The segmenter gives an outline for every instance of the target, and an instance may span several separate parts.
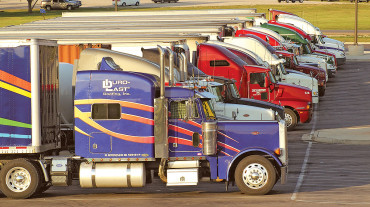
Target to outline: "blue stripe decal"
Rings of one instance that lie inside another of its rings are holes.
[[[323,46],[319,46],[319,49],[331,49],[341,51],[345,51],[339,48],[336,48]]]
[[[14,134],[0,133],[0,137],[5,138],[18,138],[27,139],[31,139],[31,135],[24,135],[18,134]]]

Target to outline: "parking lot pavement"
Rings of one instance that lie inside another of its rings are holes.
[[[336,77],[328,82],[328,87],[325,96],[320,98],[319,109],[316,114],[317,118],[317,126],[315,132],[306,134],[301,138],[304,140],[311,140],[317,142],[333,143],[352,144],[370,144],[370,118],[364,114],[370,114],[370,84],[370,70],[368,66],[370,60],[370,56],[368,53],[367,55],[353,58],[347,62],[345,66],[339,68]],[[336,119],[332,119],[332,117],[337,117]]]

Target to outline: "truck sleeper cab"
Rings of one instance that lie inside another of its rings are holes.
[[[277,83],[277,82],[269,69],[257,66],[251,66],[247,65],[241,59],[225,48],[215,45],[202,43],[198,45],[197,56],[197,67],[210,76],[221,76],[230,79],[235,79],[241,97],[261,100],[281,105],[285,107],[285,120],[289,131],[292,130],[298,122],[305,123],[310,121],[312,116],[312,98],[311,91],[307,88],[289,84]]]

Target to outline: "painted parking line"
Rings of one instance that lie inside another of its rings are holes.
[[[307,164],[309,159],[311,147],[312,147],[312,142],[313,141],[309,141],[306,151],[306,152],[303,164],[302,165],[301,171],[294,191],[292,195],[291,200],[296,200],[297,198],[298,193],[301,187],[304,180],[305,173],[307,168]],[[312,128],[310,134],[310,140],[311,140],[316,128],[317,118],[318,111],[317,109],[319,104],[317,102],[314,107],[313,123]]]

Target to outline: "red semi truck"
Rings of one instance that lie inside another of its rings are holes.
[[[294,54],[286,51],[283,51],[275,50],[275,54],[279,57],[283,58],[286,60],[286,64],[287,68],[288,68],[302,72],[311,76],[317,79],[318,80],[319,90],[319,95],[322,96],[325,94],[326,86],[326,71],[323,69],[309,65],[305,64],[299,64]],[[269,43],[272,46],[279,46],[283,44],[275,38],[277,40],[271,41],[270,35],[267,34],[262,32],[250,30],[246,30],[242,29],[244,30],[239,30],[236,32],[236,36],[246,37],[250,37],[254,38],[258,40],[262,43],[265,44]]]
[[[244,61],[230,51],[223,47],[211,44],[204,43],[197,46],[196,64],[198,68],[207,74],[213,76],[220,76],[231,79],[235,79],[241,97],[261,100],[281,105],[285,107],[285,120],[289,131],[292,130],[298,122],[302,123],[306,123],[310,122],[312,115],[312,96],[311,91],[307,88],[289,84],[277,83],[270,69],[264,67],[247,65]]]

